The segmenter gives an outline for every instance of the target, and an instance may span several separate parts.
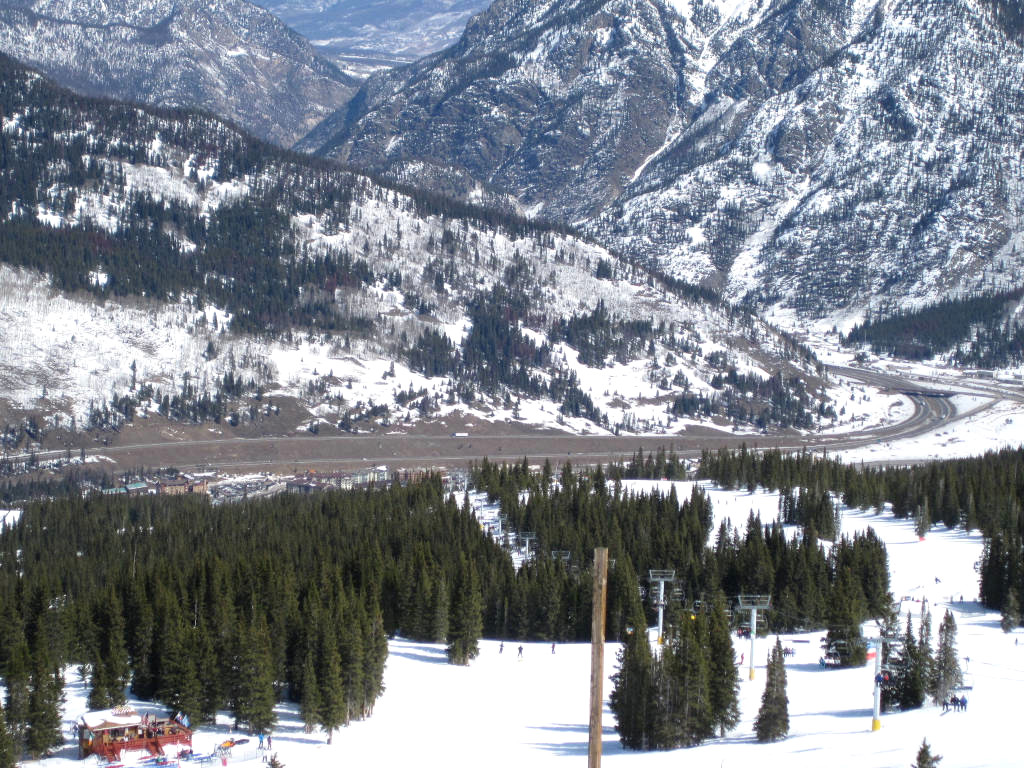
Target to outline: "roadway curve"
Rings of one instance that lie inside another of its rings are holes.
[[[833,452],[923,435],[1007,399],[1024,400],[1020,395],[986,385],[968,389],[959,384],[956,390],[991,398],[968,413],[958,413],[950,399],[952,391],[923,387],[902,376],[865,369],[831,367],[831,373],[860,381],[867,386],[909,397],[915,411],[901,423],[840,434],[735,434],[707,428],[690,428],[678,434],[643,436],[578,436],[540,428],[531,432],[503,433],[501,424],[480,425],[486,432],[475,431],[468,436],[417,434],[299,435],[167,440],[138,444],[109,445],[85,450],[88,455],[107,457],[118,468],[172,466],[184,469],[214,468],[232,473],[263,470],[294,472],[310,469],[349,469],[386,464],[391,469],[464,466],[482,458],[517,460],[525,456],[534,463],[549,459],[558,464],[567,459],[580,464],[628,457],[639,449],[648,452],[664,446],[684,457],[698,456],[701,450],[738,446],[744,443],[761,448],[813,449]]]

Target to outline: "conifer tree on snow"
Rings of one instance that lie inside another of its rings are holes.
[[[938,644],[930,693],[934,701],[940,702],[946,700],[952,690],[962,683],[963,678],[958,659],[956,645],[956,637],[957,627],[952,613],[947,609],[939,626]]]
[[[867,616],[867,606],[860,583],[849,567],[844,567],[838,574],[829,604],[828,629],[827,638],[830,646],[840,649],[841,666],[862,666],[866,661],[866,645],[861,630],[861,624]]]
[[[130,678],[129,660],[125,644],[124,620],[121,609],[121,601],[111,587],[99,599],[94,610],[95,638],[94,658],[91,673],[91,688],[87,705],[92,709],[105,709],[125,702],[124,690]]]
[[[908,614],[906,629],[903,639],[903,655],[897,673],[898,698],[900,707],[904,711],[921,707],[924,702],[927,681],[924,675],[918,642],[913,633],[912,619]]]
[[[1016,589],[1011,588],[1008,592],[1004,605],[1001,618],[1000,625],[1003,631],[1008,633],[1021,624],[1021,612]]]
[[[930,529],[932,522],[927,497],[925,497],[917,509],[915,517],[915,534],[920,538],[924,538]]]
[[[348,724],[352,718],[361,716],[363,691],[362,679],[364,668],[364,654],[363,633],[366,622],[365,613],[350,599],[345,618],[342,623],[339,637],[342,662],[342,676],[346,702],[344,725]]]
[[[452,606],[447,653],[450,664],[466,665],[479,654],[478,642],[482,634],[482,600],[478,578],[474,565],[463,556],[460,560],[459,574]]]
[[[932,636],[930,611],[923,607],[919,632],[918,646],[919,664],[922,678],[927,692],[931,689],[935,674],[935,659],[931,644]]]
[[[450,607],[450,598],[447,580],[442,576],[435,581],[433,599],[433,612],[431,624],[431,641],[436,642],[446,642],[448,638]]]
[[[718,593],[714,601],[708,625],[709,692],[711,709],[714,726],[718,728],[720,736],[735,728],[739,721],[740,715],[738,699],[740,688],[738,667],[736,666],[731,634],[725,610],[724,597]]]
[[[64,699],[64,680],[59,668],[55,668],[45,648],[39,647],[34,658],[29,690],[26,744],[29,755],[36,759],[48,754],[52,748],[62,743],[60,709]]]
[[[915,761],[910,768],[936,768],[942,759],[940,755],[932,755],[930,747],[925,739],[923,739]]]
[[[241,644],[234,688],[233,713],[236,723],[246,723],[253,733],[266,733],[276,724],[274,678],[268,630],[265,620],[260,615],[240,639]]]
[[[674,694],[670,700],[671,710],[669,720],[672,730],[671,740],[674,746],[692,746],[700,743],[714,734],[714,724],[709,687],[709,667],[706,648],[707,636],[706,624],[703,615],[685,610],[677,613],[663,653],[663,671],[669,675],[671,688]]]
[[[200,709],[201,689],[193,646],[191,630],[177,617],[165,626],[161,634],[162,647],[159,652],[161,663],[161,671],[157,693],[159,700],[171,709],[182,712],[196,720]]]
[[[325,626],[321,627],[318,685],[321,702],[319,716],[319,723],[327,733],[327,743],[331,745],[333,738],[333,731],[344,723],[346,709],[344,695],[344,686],[338,642],[330,622],[324,622]]]
[[[302,681],[302,689],[300,701],[300,713],[304,726],[305,733],[312,733],[319,721],[319,714],[322,703],[320,698],[317,677],[317,673],[313,648],[311,644],[307,649],[303,666]]]
[[[647,631],[646,620],[636,592],[637,598],[630,610],[631,617],[622,647],[618,653],[618,670],[612,677],[613,688],[610,695],[610,707],[615,717],[620,740],[626,748],[637,750],[652,749],[650,731],[654,708],[653,661]]]
[[[6,716],[3,707],[0,705],[0,768],[15,768],[16,761],[20,754],[16,751],[15,740],[11,731],[8,726]]]
[[[20,756],[25,744],[29,709],[31,662],[31,655],[23,634],[11,652],[7,662],[4,680],[6,691],[6,699],[5,703],[7,724],[13,738],[15,752]]]
[[[371,609],[371,614],[368,619],[367,630],[365,639],[362,708],[361,716],[366,717],[371,715],[376,701],[383,692],[383,673],[388,654],[388,640],[384,625],[384,621],[380,608],[376,606]]]
[[[760,707],[755,723],[755,732],[759,742],[773,742],[785,737],[789,731],[788,700],[786,688],[786,674],[781,640],[777,639],[776,644],[770,653],[767,668],[767,680]]]
[[[126,604],[129,614],[128,630],[129,648],[129,655],[132,672],[131,681],[131,691],[140,698],[153,698],[156,692],[155,659],[153,654],[154,628],[154,616],[152,604],[144,590],[135,586],[129,594]]]

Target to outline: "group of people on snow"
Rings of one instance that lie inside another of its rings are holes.
[[[965,695],[958,697],[954,694],[951,694],[948,700],[943,700],[942,704],[943,712],[947,712],[951,708],[955,711],[966,711],[967,705],[967,699]]]

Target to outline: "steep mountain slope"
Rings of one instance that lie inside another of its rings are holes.
[[[666,132],[684,103],[687,50],[683,21],[659,0],[585,0],[530,2],[523,0],[500,0],[471,20],[459,45],[412,65],[376,76],[361,89],[347,108],[335,115],[299,145],[404,179],[426,181],[448,193],[471,194],[480,186],[514,196],[520,205],[547,218],[572,221],[595,213],[617,196],[642,161],[664,142]]]
[[[276,150],[213,118],[185,112],[164,112],[75,96],[4,58],[0,60],[0,257],[0,376],[9,414],[31,414],[39,423],[114,428],[138,413],[254,426],[280,405],[292,423],[351,430],[367,423],[412,422],[461,408],[484,418],[565,425],[568,429],[671,431],[692,423],[809,428],[835,419],[829,392],[811,355],[774,329],[687,286],[627,264],[597,245],[520,219],[378,184],[329,164]]]
[[[0,0],[0,50],[45,72],[59,82],[82,93],[163,106],[201,108],[232,120],[257,136],[288,146],[349,98],[357,83],[315,52],[306,41],[267,12],[243,0],[218,0],[212,3],[195,0]]]
[[[339,0],[335,2],[323,2],[319,0],[259,0],[258,4],[270,10],[287,24],[307,37],[322,53],[351,68],[390,61],[408,61],[444,48],[456,42],[463,31],[469,17],[487,6],[486,0],[393,0],[383,3],[366,0]]]
[[[976,288],[1007,285],[1021,267],[1024,189],[1019,137],[1024,134],[1024,62],[1019,5],[999,0],[635,0],[526,3],[501,0],[471,22],[458,46],[414,65],[371,78],[346,108],[328,120],[299,145],[401,178],[415,178],[455,194],[506,196],[530,214],[581,225],[601,242],[688,280],[719,286],[733,299],[783,303],[816,314],[877,303],[880,296],[919,303]]]
[[[1024,178],[1019,139],[1024,132],[1024,61],[1020,40],[1010,35],[987,0],[956,0],[940,3],[904,0],[900,2],[792,3],[754,17],[707,73],[705,107],[592,229],[606,234],[608,242],[653,256],[673,272],[709,278],[726,285],[730,296],[785,302],[819,314],[851,302],[862,306],[885,299],[922,302],[970,289],[1004,285],[1020,272],[1019,242],[1024,224]]]

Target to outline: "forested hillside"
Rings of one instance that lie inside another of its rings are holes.
[[[1024,324],[1021,317],[1021,300],[1024,295],[1024,287],[1015,290],[947,300],[915,310],[880,313],[855,326],[841,340],[848,345],[868,344],[874,354],[888,354],[906,359],[919,360],[946,354],[957,365],[987,368],[997,368],[1019,365],[1024,361]]]
[[[155,110],[72,95],[5,58],[0,61],[0,209],[10,212],[0,223],[0,309],[11,332],[0,340],[10,398],[18,408],[37,411],[34,432],[82,428],[115,430],[141,415],[257,426],[274,410],[264,394],[302,399],[300,416],[287,427],[350,429],[358,423],[410,422],[455,407],[475,407],[500,419],[564,420],[576,429],[667,429],[681,418],[758,426],[807,426],[833,416],[819,366],[809,351],[753,316],[724,305],[711,293],[624,259],[562,228],[379,182],[330,163],[283,152],[205,114]],[[28,432],[12,424],[15,438]],[[615,369],[614,381],[599,369]]]

